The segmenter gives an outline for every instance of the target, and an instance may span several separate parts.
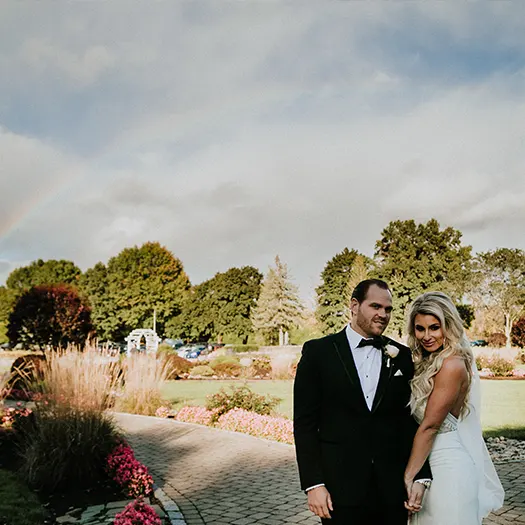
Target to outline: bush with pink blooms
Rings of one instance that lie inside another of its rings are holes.
[[[155,415],[157,417],[164,418],[168,418],[171,414],[171,410],[163,405],[156,410]]]
[[[106,466],[106,470],[108,474],[121,488],[124,494],[131,497],[137,497],[149,495],[153,489],[153,479],[149,473],[147,467],[141,463],[135,458],[134,453],[130,446],[125,443],[121,443],[108,455]]]
[[[179,410],[175,416],[175,420],[183,422],[191,423],[195,423],[205,425],[211,425],[215,416],[215,412],[202,407],[185,406]]]
[[[293,425],[292,421],[283,417],[275,417],[263,415],[237,408],[235,408],[220,416],[216,426],[221,429],[247,433],[253,436],[277,441],[290,444],[293,444]]]
[[[147,505],[140,497],[126,506],[123,511],[115,516],[114,525],[161,525],[161,519],[150,505]]]

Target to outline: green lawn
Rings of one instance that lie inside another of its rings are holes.
[[[486,435],[501,435],[521,437],[525,439],[525,380],[485,380],[481,381],[482,389],[482,423]],[[292,392],[293,382],[289,380],[275,381],[233,381],[193,380],[187,381],[181,380],[167,382],[163,390],[164,397],[172,402],[174,408],[179,408],[185,405],[204,405],[206,395],[217,391],[223,386],[247,384],[252,390],[258,393],[274,395],[283,399],[277,408],[278,412],[288,417],[292,417]]]

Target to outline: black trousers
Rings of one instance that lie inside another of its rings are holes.
[[[332,519],[321,519],[322,525],[407,525],[408,515],[407,511],[404,507],[403,500],[394,506],[385,502],[379,491],[376,480],[372,479],[365,499],[359,506],[336,506],[334,503],[334,511],[330,512]]]

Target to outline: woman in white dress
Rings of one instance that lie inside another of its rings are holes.
[[[414,439],[412,451],[405,473],[405,483],[410,497],[406,507],[414,512],[411,523],[415,525],[480,525],[483,519],[491,510],[499,509],[503,505],[504,492],[483,440],[480,419],[480,382],[471,348],[465,334],[462,321],[454,304],[446,294],[439,292],[428,292],[418,297],[414,302],[410,312],[408,330],[408,343],[413,352],[415,364],[415,374],[411,383],[412,391],[410,404],[412,412],[420,424]],[[414,478],[428,457],[432,471],[433,479],[420,507],[412,491]]]

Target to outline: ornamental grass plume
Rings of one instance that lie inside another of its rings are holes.
[[[150,505],[147,505],[140,497],[126,506],[123,511],[119,513],[115,516],[114,525],[161,525],[161,519]]]
[[[133,354],[124,359],[122,363],[125,380],[121,395],[116,402],[116,409],[125,412],[153,416],[158,408],[166,404],[162,398],[161,391],[163,385],[170,373],[170,368],[165,356],[157,356],[154,354]]]

